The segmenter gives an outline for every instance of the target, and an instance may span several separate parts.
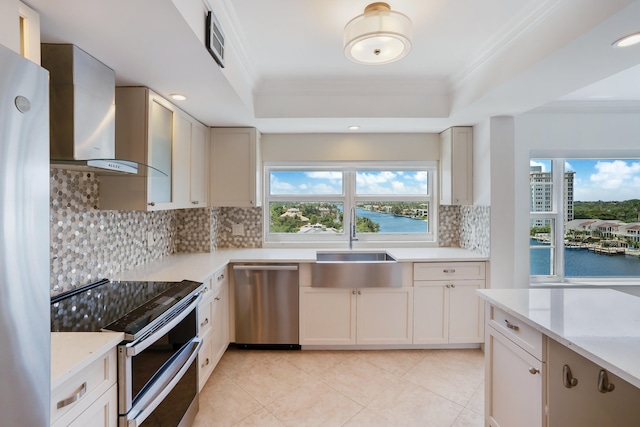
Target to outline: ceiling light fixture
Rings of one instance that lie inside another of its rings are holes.
[[[175,100],[179,101],[183,101],[186,100],[186,96],[185,96],[181,94],[171,94],[170,97]]]
[[[345,25],[344,32],[344,53],[347,58],[357,63],[371,65],[381,65],[397,61],[406,56],[411,51],[412,22],[406,15],[391,10],[389,4],[382,2],[370,3],[364,10],[364,13],[354,18]]]
[[[613,47],[619,48],[632,46],[633,45],[640,43],[640,33],[635,33],[626,36],[618,40],[613,43]]]

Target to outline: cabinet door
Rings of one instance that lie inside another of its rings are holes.
[[[577,427],[582,426],[602,426],[631,427],[640,425],[640,390],[613,374],[607,372],[608,383],[613,384],[615,388],[611,391],[603,393],[598,390],[598,383],[601,367],[553,340],[548,339],[549,392],[548,396],[549,426]],[[569,388],[564,385],[564,365],[569,366],[571,377],[577,380],[576,385]]]
[[[448,205],[469,205],[473,204],[473,192],[472,181],[473,173],[472,169],[473,165],[472,154],[472,127],[453,127],[441,133],[441,145],[440,162],[441,168],[440,185],[440,192],[441,204]]]
[[[214,318],[212,344],[212,354],[214,366],[215,367],[223,355],[227,348],[229,342],[228,337],[229,336],[228,329],[229,322],[228,321],[229,316],[228,313],[228,298],[227,285],[225,284],[214,301]]]
[[[413,344],[442,344],[448,342],[449,330],[449,324],[448,320],[449,316],[449,294],[445,286],[446,282],[442,281],[416,281],[414,284],[414,329]]]
[[[211,159],[212,175],[211,188],[211,206],[248,207],[260,206],[261,202],[259,192],[260,188],[259,179],[260,173],[258,133],[254,128],[213,128],[212,132]]]
[[[148,202],[151,208],[159,209],[161,204],[168,204],[172,202],[172,184],[173,166],[172,162],[174,117],[174,112],[167,107],[166,103],[158,99],[154,96],[150,96],[149,103],[149,133],[148,156],[150,165],[166,174],[165,176],[152,169],[150,170],[148,180]]]
[[[190,200],[190,176],[192,125],[193,119],[185,113],[177,110],[174,115],[173,149],[173,178],[172,182],[173,190],[173,204],[175,209],[188,208],[192,207]]]
[[[341,345],[356,344],[356,290],[346,289],[323,289],[304,287],[300,289],[300,345]]]
[[[190,170],[190,204],[194,207],[207,207],[208,182],[208,171],[207,166],[208,162],[207,141],[207,128],[203,125],[195,121],[191,123]]]
[[[383,344],[411,344],[413,339],[412,333],[413,319],[413,288],[367,288],[357,290],[357,344],[368,344],[372,345]]]
[[[485,415],[488,427],[542,427],[545,420],[543,403],[546,371],[546,365],[535,358],[492,328],[488,328],[485,372],[486,378],[485,409]],[[586,426],[595,424],[582,424]]]
[[[475,290],[484,288],[485,282],[481,280],[468,280],[464,281],[451,281],[446,288],[449,293],[449,322],[448,331],[449,343],[480,343],[484,341],[484,305],[482,301],[476,294]]]
[[[214,367],[213,360],[213,344],[212,342],[213,332],[211,332],[203,337],[203,342],[201,347],[198,353],[198,372],[199,390],[201,391],[212,372]]]

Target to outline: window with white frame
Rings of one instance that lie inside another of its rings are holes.
[[[414,242],[425,242],[434,241],[435,208],[433,192],[434,184],[435,163],[394,163],[389,165],[358,163],[340,165],[320,163],[314,163],[303,165],[265,164],[265,243],[311,243],[326,242],[339,244],[349,242],[349,231],[352,226],[352,211],[355,217],[356,236],[359,245],[379,241]]]
[[[530,159],[530,272],[533,281],[569,281],[576,278],[640,278],[640,160],[628,159]]]

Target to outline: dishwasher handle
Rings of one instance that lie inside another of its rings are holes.
[[[287,271],[285,270],[294,271],[298,271],[298,265],[233,265],[233,269],[239,271],[252,271],[258,270],[263,271],[267,270],[280,271]]]

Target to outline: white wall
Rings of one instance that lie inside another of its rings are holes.
[[[19,53],[20,53],[20,40],[19,17],[18,12],[19,4],[19,0],[0,0],[0,44],[1,44]]]
[[[529,157],[533,157],[640,158],[640,112],[622,113],[586,113],[530,113],[521,115],[515,118],[515,148],[510,154],[505,141],[492,133],[491,141],[492,159],[492,203],[491,207],[492,223],[491,261],[492,265],[492,281],[499,287],[510,287],[506,276],[495,283],[494,270],[513,265],[512,287],[528,287],[529,269]],[[495,230],[494,225],[502,227],[508,211],[512,211],[513,229]],[[512,184],[514,189],[513,200],[509,200],[508,195],[497,194],[496,191],[508,191]],[[502,237],[502,233],[514,235],[510,243]],[[494,150],[505,150],[496,163],[498,154]]]
[[[374,161],[380,160],[391,161],[406,161],[439,160],[439,134],[263,134],[261,139],[263,162],[296,161]]]

